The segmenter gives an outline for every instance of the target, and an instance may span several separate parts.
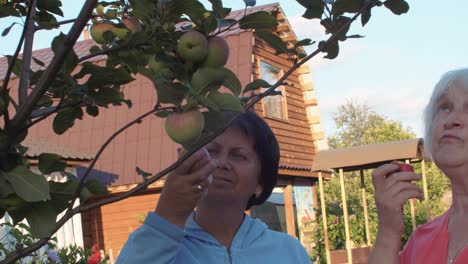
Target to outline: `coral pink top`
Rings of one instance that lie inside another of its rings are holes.
[[[433,263],[442,264],[447,263],[447,252],[449,237],[448,229],[449,209],[444,214],[429,222],[418,227],[411,235],[406,245],[400,253],[400,264],[420,264]],[[451,264],[464,264],[468,263],[468,247],[466,247],[460,251]]]

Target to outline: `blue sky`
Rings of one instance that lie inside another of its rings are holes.
[[[468,36],[464,19],[468,11],[468,0],[454,0],[449,2],[432,0],[409,0],[410,12],[398,17],[384,7],[374,9],[371,21],[363,29],[358,22],[350,29],[350,34],[360,34],[366,37],[361,39],[351,39],[341,44],[339,57],[334,60],[322,59],[323,55],[319,54],[309,62],[322,116],[322,121],[327,135],[332,135],[335,130],[332,117],[338,106],[349,100],[367,104],[372,110],[391,119],[401,121],[405,127],[410,127],[419,136],[423,135],[421,119],[422,110],[430,95],[432,88],[441,75],[448,70],[461,67],[468,67]],[[320,41],[326,37],[318,21],[311,21],[301,18],[304,8],[292,0],[279,0],[298,38],[310,38]],[[13,53],[20,34],[20,26],[15,26],[9,35],[0,39],[0,55],[8,55]],[[83,2],[82,0],[64,1],[65,18],[75,17]],[[35,49],[48,47],[55,32],[39,33],[34,42]],[[225,6],[237,9],[243,8],[244,2],[240,0],[224,1]],[[0,18],[0,31],[10,25],[13,20]],[[257,5],[272,3],[267,0],[258,0]],[[66,26],[62,30],[69,30]]]

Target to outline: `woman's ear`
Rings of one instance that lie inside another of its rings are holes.
[[[259,184],[258,183],[255,189],[255,197],[257,198],[261,196],[259,195],[261,195],[263,191],[263,187]]]

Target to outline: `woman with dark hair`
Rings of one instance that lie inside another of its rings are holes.
[[[422,189],[410,181],[420,180],[421,176],[412,172],[398,172],[397,164],[385,164],[373,171],[373,182],[375,189],[375,197],[378,216],[378,233],[368,263],[373,264],[396,263],[435,264],[444,263],[457,264],[468,263],[468,68],[451,71],[443,75],[435,87],[424,114],[425,127],[424,144],[426,154],[448,178],[451,182],[452,204],[450,208],[440,216],[414,230],[404,248],[399,253],[404,226],[402,206],[410,198],[423,199]]]
[[[167,178],[155,211],[149,213],[143,225],[131,234],[119,256],[117,263],[201,263],[205,264],[216,263],[292,263],[296,264],[311,263],[309,256],[302,245],[294,238],[286,234],[268,229],[264,223],[245,214],[245,210],[252,206],[264,203],[271,193],[277,182],[279,161],[279,145],[273,133],[264,120],[251,111],[247,111],[234,121],[228,129],[177,167]]]

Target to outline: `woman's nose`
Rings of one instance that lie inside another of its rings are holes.
[[[218,162],[218,168],[223,169],[225,169],[230,170],[232,167],[228,157],[228,155],[225,155],[221,154],[223,155],[218,155],[217,154],[216,159]]]
[[[456,127],[462,127],[465,125],[462,118],[461,119],[460,112],[458,111],[453,110],[448,116],[444,124],[444,126],[447,130],[448,129]]]

